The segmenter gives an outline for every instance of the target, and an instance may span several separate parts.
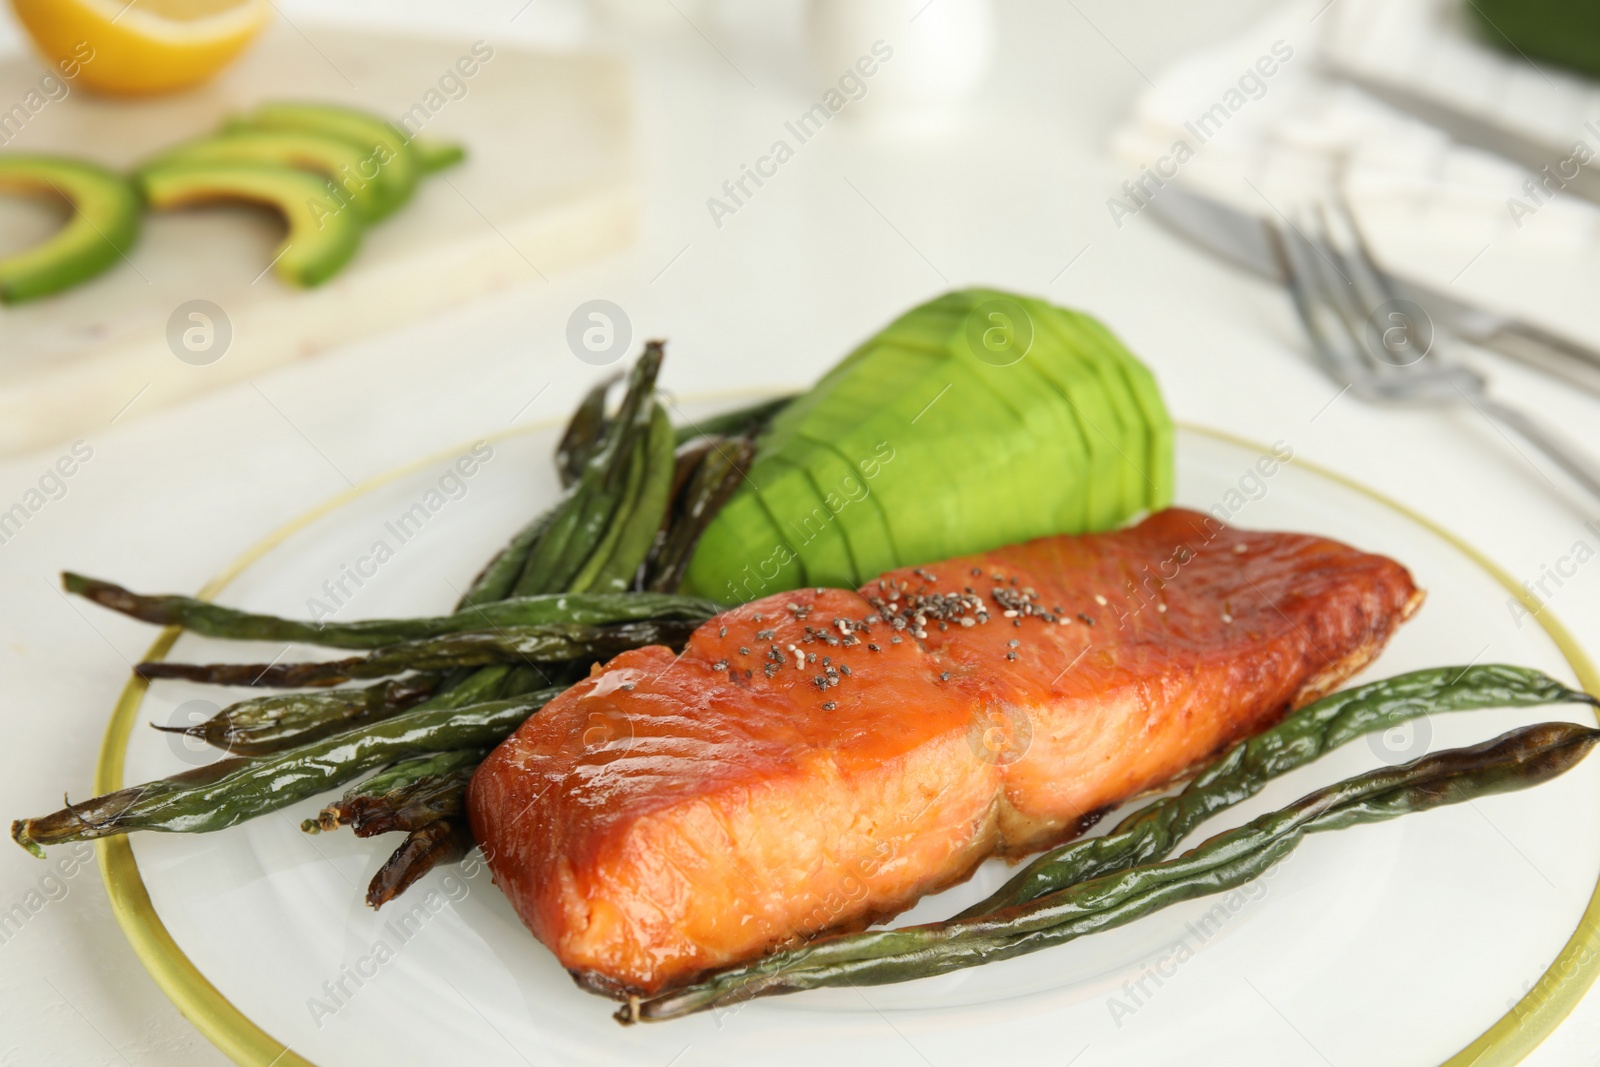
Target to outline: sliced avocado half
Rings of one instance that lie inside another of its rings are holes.
[[[327,280],[349,261],[359,246],[363,227],[352,212],[328,215],[317,210],[332,194],[330,183],[316,175],[285,167],[239,163],[172,163],[149,167],[139,174],[140,188],[152,209],[165,210],[217,202],[242,201],[274,208],[288,225],[288,234],[276,252],[273,269],[285,282],[302,287],[313,287]]]
[[[370,170],[377,201],[377,217],[383,217],[398,209],[412,196],[423,170],[423,165],[413,145],[402,131],[380,117],[354,109],[321,103],[278,102],[264,104],[229,123],[228,130],[251,129],[312,132],[351,140],[366,149],[364,178]]]
[[[973,346],[974,316],[997,299],[1020,305],[1031,321],[1039,314],[1031,301],[994,290],[964,290],[945,295],[939,303],[949,302],[959,313],[951,318],[948,346],[953,359],[1010,406],[1031,435],[1038,454],[1035,466],[1040,488],[1037,498],[1049,511],[1047,530],[1080,531],[1090,529],[1085,482],[1089,453],[1080,422],[1053,381],[1037,364],[1040,359],[1049,359],[1050,345],[1036,335],[1028,338],[1017,360],[992,362],[981,357]]]
[[[149,166],[177,163],[238,163],[275,165],[307,170],[325,177],[333,185],[335,198],[328,208],[331,213],[339,213],[348,205],[364,222],[378,218],[380,206],[378,189],[371,176],[363,176],[363,166],[369,162],[371,151],[357,141],[306,130],[240,129],[183,143],[161,154]]]
[[[801,453],[807,466],[832,491],[843,499],[850,516],[838,524],[854,561],[859,585],[900,564],[885,514],[872,488],[872,481],[831,442],[816,441],[803,434],[799,444],[811,446]]]
[[[73,212],[65,225],[44,242],[0,259],[0,303],[17,303],[66,289],[98,274],[124,257],[137,241],[141,219],[141,207],[136,189],[126,179],[98,165],[56,157],[18,154],[0,156],[0,192],[65,199]]]
[[[781,535],[798,556],[808,585],[847,585],[852,572],[850,558],[841,536],[807,472],[784,458],[773,456],[756,460],[749,473],[750,482],[758,487],[757,494]]]
[[[782,590],[795,589],[808,583],[790,539],[781,533],[756,492],[747,489],[734,494],[702,537],[683,584],[683,590],[729,602],[743,602]],[[698,575],[693,561],[703,559],[719,561],[714,573],[702,563]]]
[[[1108,328],[1091,316],[1079,315],[1080,326],[1097,337],[1105,350],[1118,353],[1117,363],[1126,378],[1143,414],[1148,440],[1147,499],[1145,505],[1148,510],[1159,510],[1171,505],[1174,489],[1173,448],[1173,426],[1153,375]]]
[[[1100,437],[1109,450],[1108,488],[1116,489],[1112,515],[1096,528],[1110,529],[1122,524],[1131,515],[1143,512],[1151,490],[1146,476],[1148,439],[1143,426],[1142,414],[1126,378],[1120,373],[1115,352],[1101,349],[1071,313],[1037,301],[1035,315],[1044,330],[1051,331],[1058,338],[1063,357],[1076,362],[1078,373],[1099,386],[1093,392],[1100,399],[1104,414],[1097,413],[1093,406],[1080,407],[1077,412],[1085,422],[1085,432]]]

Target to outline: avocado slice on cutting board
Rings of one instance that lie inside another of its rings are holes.
[[[459,143],[436,140],[429,138],[412,138],[411,144],[423,174],[431,174],[455,166],[465,161],[467,152]]]
[[[70,159],[37,155],[0,155],[0,192],[64,199],[72,212],[66,224],[43,242],[0,259],[0,303],[16,303],[63,290],[101,273],[126,255],[136,243],[141,224],[141,204],[135,187],[118,174],[96,165]]]
[[[319,213],[339,214],[347,205],[364,221],[373,221],[379,216],[381,203],[374,175],[363,175],[363,166],[370,166],[371,150],[357,141],[308,130],[239,129],[183,143],[162,153],[146,166],[159,166],[171,163],[238,163],[275,165],[318,173],[333,185],[336,198],[333,203],[319,208]]]
[[[258,164],[173,162],[145,168],[138,176],[140,190],[151,208],[165,210],[222,202],[254,203],[277,210],[289,229],[273,260],[273,269],[286,283],[311,288],[327,280],[348,262],[359,247],[363,228],[353,212],[326,214],[316,209],[335,195],[331,186],[323,177],[290,168]]]
[[[351,108],[319,103],[278,102],[264,104],[228,123],[227,131],[250,129],[311,132],[350,140],[365,149],[363,177],[370,173],[376,196],[376,217],[385,217],[403,205],[413,194],[424,168],[413,145],[403,132],[382,118]]]

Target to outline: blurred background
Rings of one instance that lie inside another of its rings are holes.
[[[0,809],[34,808],[44,782],[88,781],[105,706],[140,638],[102,633],[54,590],[66,566],[152,589],[194,589],[288,516],[404,462],[518,425],[555,419],[647,338],[668,339],[667,386],[685,395],[804,386],[902,310],[948,288],[979,284],[1035,294],[1097,315],[1153,368],[1178,418],[1293,448],[1461,532],[1519,579],[1536,584],[1594,535],[1600,345],[1600,18],[1594,5],[1549,0],[457,0],[17,0],[0,11],[0,354],[0,666],[12,706],[48,710],[29,747],[44,772],[0,785]],[[90,874],[44,926],[0,947],[0,1031],[52,1017],[75,1054],[0,1047],[0,1062],[223,1063],[163,998],[125,947]],[[349,173],[387,150],[372,121],[433,152],[389,204]],[[1587,644],[1600,635],[1596,575],[1567,571],[1539,591]],[[1600,1006],[1591,1001],[1530,1063],[1591,1062]],[[231,152],[258,152],[286,175],[249,189],[205,169]],[[32,883],[18,850],[0,860],[8,900]],[[115,192],[131,173],[158,210],[130,210]],[[65,223],[81,244],[34,255]],[[317,104],[316,115],[272,111],[282,101]],[[1416,385],[1418,368],[1468,372]]]

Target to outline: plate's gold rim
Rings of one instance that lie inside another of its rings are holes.
[[[204,976],[172,938],[152,905],[128,839],[117,837],[97,841],[98,862],[114,914],[139,959],[161,989],[206,1038],[242,1067],[316,1067],[245,1016]],[[1600,886],[1599,882],[1574,933],[1550,967],[1517,1005],[1441,1067],[1506,1067],[1519,1062],[1567,1017],[1600,974]],[[1304,459],[1292,458],[1289,462],[1360,493],[1445,540],[1472,561],[1523,604],[1556,645],[1585,690],[1600,696],[1600,673],[1570,632],[1533,596],[1483,553],[1431,520],[1386,495],[1340,473]],[[287,523],[259,541],[196,594],[210,599],[270,550],[325,515],[378,488],[460,453],[459,444],[358,484]],[[136,676],[126,684],[116,703],[101,746],[95,777],[97,794],[121,789],[127,743],[149,684]],[[1196,424],[1178,423],[1180,429],[1260,452],[1271,451],[1258,442]],[[543,420],[477,439],[497,442],[550,427],[561,420]],[[181,631],[164,629],[145,654],[145,659],[161,659],[171,648]]]

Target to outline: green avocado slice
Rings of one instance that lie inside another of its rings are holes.
[[[1097,337],[1104,350],[1117,353],[1116,363],[1125,378],[1140,409],[1147,432],[1146,509],[1152,511],[1170,506],[1174,491],[1173,448],[1174,428],[1154,376],[1107,327],[1092,317],[1080,316],[1082,326]]]
[[[1116,514],[1104,528],[1114,528],[1144,509],[1150,488],[1146,475],[1148,464],[1146,459],[1147,439],[1141,412],[1128,384],[1118,367],[1116,350],[1104,348],[1082,325],[1079,315],[1040,304],[1040,316],[1061,340],[1064,349],[1097,384],[1109,416],[1104,424],[1089,427],[1090,432],[1101,432],[1108,439],[1114,458],[1108,476],[1111,485],[1120,490]]]
[[[411,144],[416,153],[421,170],[426,175],[458,165],[466,159],[466,149],[458,143],[441,141],[428,138],[413,138]]]
[[[970,290],[950,295],[964,298],[957,331],[950,340],[951,350],[971,374],[1014,411],[1050,464],[1042,475],[1056,491],[1036,493],[1036,497],[1050,512],[1047,520],[1049,530],[1075,532],[1090,529],[1084,473],[1087,469],[1089,452],[1082,427],[1057,386],[1038,365],[1039,360],[1053,358],[1048,341],[1041,343],[1036,335],[1014,362],[996,363],[980,358],[972,344],[972,317],[986,303],[995,300],[1019,301],[1007,294],[989,290]],[[1032,301],[1020,301],[1030,320],[1039,314]]]
[[[812,389],[798,398],[778,414],[759,444],[761,454],[780,452],[798,437],[802,426],[813,439],[834,441],[878,411],[885,397],[898,396],[915,385],[927,371],[944,359],[944,352],[927,347],[915,348],[876,341],[862,349],[871,348],[870,357],[838,366]]]
[[[756,480],[765,492],[742,488],[734,498],[761,502],[781,537],[794,537],[777,519],[783,509],[813,515],[819,498],[845,472],[858,468],[869,481],[869,493],[839,510],[831,521],[860,579],[877,572],[876,553],[887,543],[895,565],[914,565],[1047,535],[1113,529],[1171,492],[1170,422],[1150,376],[1094,321],[1021,294],[971,290],[943,295],[901,316],[825,375],[817,387],[780,413],[758,444]],[[690,568],[706,595],[723,595],[746,561],[767,555],[768,542],[713,541],[708,534]],[[1035,328],[1032,346],[1012,360],[1010,348],[972,330],[997,326],[1018,337],[1024,320]],[[792,545],[817,584],[834,573],[816,545]],[[1002,320],[992,320],[983,305],[996,299],[1014,303]],[[761,477],[786,466],[791,476],[781,482]]]
[[[854,464],[831,443],[808,440],[813,449],[807,454],[809,467],[848,502],[845,506],[851,513],[847,521],[841,522],[841,529],[856,565],[859,585],[900,564],[900,559],[885,515],[872,487],[872,480],[859,465]]]
[[[229,129],[300,130],[349,139],[368,151],[360,174],[375,186],[377,218],[384,217],[398,209],[412,196],[424,169],[412,142],[395,126],[379,117],[355,109],[320,103],[277,102],[264,104],[227,124]]]
[[[714,523],[705,531],[683,582],[684,591],[730,603],[745,602],[777,591],[798,588],[808,583],[788,539],[782,536],[756,494],[743,488],[719,512]]]
[[[1122,421],[1106,392],[1102,377],[1079,354],[1073,344],[1062,336],[1049,314],[1035,315],[1036,329],[1049,339],[1048,345],[1054,358],[1038,360],[1037,365],[1055,385],[1079,423],[1088,454],[1085,500],[1089,529],[1100,530],[1117,528],[1126,516],[1126,488],[1123,476],[1122,440],[1124,436]]]
[[[141,220],[141,207],[136,189],[122,177],[97,165],[57,157],[11,154],[0,156],[0,192],[62,198],[70,205],[72,215],[62,228],[40,244],[0,259],[0,303],[17,303],[64,290],[104,271],[126,255],[137,241]]]
[[[771,456],[757,462],[750,472],[751,481],[759,487],[758,495],[777,525],[779,533],[798,554],[808,585],[850,587],[855,573],[853,563],[837,524],[837,515],[829,508],[808,471],[784,457]]]
[[[865,480],[840,454],[825,443],[813,441],[804,436],[795,442],[790,454],[798,465],[805,469],[825,508],[836,517],[833,524],[839,531],[851,565],[852,585],[856,585],[894,565],[895,559],[883,517],[875,502],[870,502],[870,489]]]
[[[339,213],[347,204],[364,222],[378,218],[380,201],[375,183],[361,173],[371,154],[360,142],[307,130],[241,129],[188,142],[163,153],[149,165],[164,165],[170,163],[246,163],[276,165],[306,170],[322,175],[332,183],[337,198],[331,206],[332,213]]]
[[[242,201],[264,205],[279,212],[288,226],[288,233],[273,259],[274,269],[281,279],[299,287],[313,287],[326,281],[349,261],[360,245],[362,226],[353,213],[319,213],[316,205],[327,203],[334,194],[331,184],[319,176],[291,168],[254,164],[171,163],[148,167],[138,175],[141,190],[152,208],[164,210],[225,201]]]
[[[1038,506],[1017,489],[1042,473],[1035,469],[1039,451],[1027,435],[1009,431],[1016,419],[953,360],[947,359],[930,367],[921,380],[898,395],[880,402],[879,411],[839,438],[838,445],[846,456],[874,457],[886,471],[874,486],[902,565],[922,563],[1041,534]],[[996,434],[996,426],[1009,428]]]

